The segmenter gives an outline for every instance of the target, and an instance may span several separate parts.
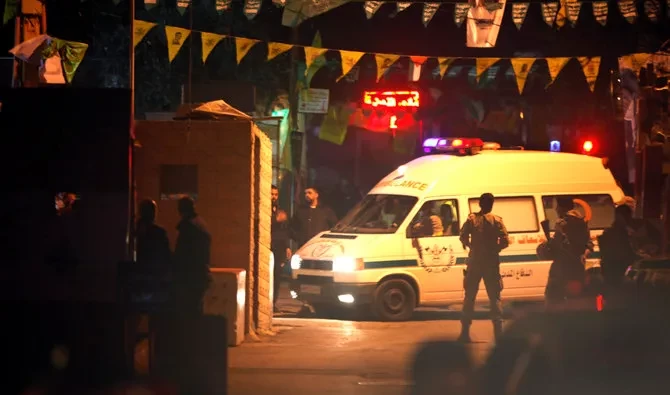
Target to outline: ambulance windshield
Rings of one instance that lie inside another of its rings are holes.
[[[415,197],[399,195],[367,195],[364,199],[353,208],[332,230],[333,232],[344,233],[390,234],[395,232],[402,223],[410,211],[416,203],[418,199]]]

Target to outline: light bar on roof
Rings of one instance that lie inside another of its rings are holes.
[[[453,152],[465,154],[466,152],[473,153],[479,152],[484,144],[482,140],[478,138],[427,138],[423,144],[424,153],[441,152]]]

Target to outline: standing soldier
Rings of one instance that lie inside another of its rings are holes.
[[[586,274],[585,270],[586,256],[589,252],[594,250],[594,246],[590,239],[590,233],[584,217],[574,209],[574,200],[569,197],[558,197],[556,211],[559,218],[556,223],[554,237],[547,237],[548,241],[541,244],[537,249],[541,259],[552,259],[545,295],[546,302],[549,307],[567,300],[581,297],[584,292]]]
[[[503,287],[499,269],[500,261],[499,253],[509,245],[508,233],[503,222],[502,218],[491,213],[494,202],[494,195],[485,192],[479,199],[480,211],[469,215],[460,232],[460,240],[465,248],[470,248],[467,264],[467,268],[464,272],[464,283],[465,295],[462,316],[462,327],[459,342],[471,342],[469,330],[471,325],[475,302],[481,280],[483,279],[490,302],[491,315],[496,341],[502,333],[502,311],[501,294]]]

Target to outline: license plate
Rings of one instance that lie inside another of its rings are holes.
[[[300,285],[300,290],[302,293],[309,294],[321,294],[321,288],[320,286],[310,285]]]

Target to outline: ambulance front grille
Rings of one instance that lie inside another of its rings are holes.
[[[332,271],[332,265],[333,267],[332,261],[328,260],[311,260],[302,260],[301,265],[301,269],[320,270],[328,271]]]

